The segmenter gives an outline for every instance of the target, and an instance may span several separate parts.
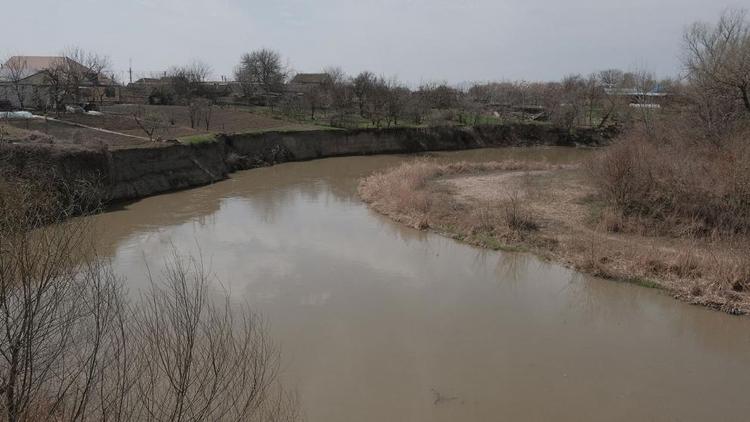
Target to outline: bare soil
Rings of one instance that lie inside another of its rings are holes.
[[[35,144],[51,144],[64,147],[73,145],[89,148],[108,148],[112,149],[133,147],[156,146],[160,145],[150,141],[146,138],[140,138],[114,133],[79,127],[52,120],[38,119],[29,119],[25,120],[12,120],[0,123],[14,129],[13,133],[5,141]]]
[[[368,177],[362,181],[359,190],[361,196],[375,210],[416,228],[427,229],[480,246],[495,249],[529,251],[599,277],[625,281],[663,290],[682,300],[736,314],[750,314],[750,294],[742,288],[750,278],[750,240],[734,239],[654,236],[639,230],[637,222],[627,221],[605,208],[597,198],[595,189],[580,166],[546,166],[538,164],[499,163],[444,165],[420,160]]]
[[[163,139],[168,140],[215,133],[238,133],[271,130],[314,130],[322,127],[273,117],[247,109],[230,107],[214,107],[208,130],[204,124],[191,128],[188,108],[184,106],[154,106],[117,105],[106,107],[101,116],[78,113],[66,113],[52,116],[48,119],[37,119],[0,121],[0,126],[5,127],[3,141],[30,143],[43,143],[64,146],[74,145],[89,148],[107,148],[114,149],[134,147],[159,147],[165,144],[150,141],[145,133],[137,124],[133,117],[136,107],[144,107],[147,113],[157,113],[165,118],[166,128],[158,134]]]
[[[238,133],[279,128],[290,129],[316,129],[316,126],[303,124],[254,112],[248,109],[231,107],[213,107],[210,124],[208,130],[203,124],[191,129],[188,107],[182,106],[162,106],[148,105],[143,107],[149,112],[161,114],[169,121],[175,123],[169,127],[168,135],[175,138],[208,133]],[[114,131],[142,136],[143,132],[136,124],[132,116],[138,106],[132,105],[118,105],[105,108],[103,116],[77,115],[69,116],[69,120]]]

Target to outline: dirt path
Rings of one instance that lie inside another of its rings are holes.
[[[47,120],[71,126],[76,127],[92,130],[103,133],[136,139],[140,141],[150,141],[148,138],[129,134],[114,131],[72,122],[49,117],[46,117],[46,121]],[[45,117],[38,117],[44,119]]]

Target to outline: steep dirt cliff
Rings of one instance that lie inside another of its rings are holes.
[[[584,130],[571,134],[548,126],[531,124],[515,124],[510,125],[469,128],[437,127],[431,128],[411,128],[281,132],[221,135],[215,141],[192,145],[175,144],[159,146],[109,150],[92,150],[81,148],[60,148],[52,145],[32,146],[17,144],[5,145],[0,148],[0,168],[33,177],[43,174],[52,174],[64,180],[86,180],[99,185],[106,200],[112,201],[134,199],[170,191],[208,184],[225,179],[230,172],[286,162],[350,155],[362,155],[467,149],[502,146],[558,145],[599,145],[607,142],[611,134],[592,130]]]

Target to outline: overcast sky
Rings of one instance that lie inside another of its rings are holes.
[[[571,73],[586,73],[604,68],[647,69],[663,77],[680,72],[679,53],[681,34],[686,25],[696,20],[713,21],[728,7],[750,6],[750,0],[366,0],[38,0],[30,1],[0,0],[0,54],[53,55],[72,45],[109,55],[118,74],[125,71],[131,58],[136,74],[164,70],[170,66],[200,59],[210,64],[216,77],[231,74],[242,53],[264,47],[277,49],[297,72],[313,72],[335,64],[351,74],[366,69],[388,76],[396,76],[413,84],[431,80],[452,82],[498,80],[552,80]]]

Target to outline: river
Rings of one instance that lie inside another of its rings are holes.
[[[359,178],[411,158],[406,155],[338,158],[287,164],[237,173],[229,180],[209,186],[143,199],[95,217],[104,254],[111,256],[116,270],[127,278],[131,292],[142,287],[147,264],[157,270],[174,244],[181,252],[200,253],[216,277],[235,299],[247,301],[269,321],[271,334],[282,350],[282,377],[286,386],[298,390],[302,410],[308,421],[334,421],[649,420],[747,420],[750,410],[750,318],[735,317],[681,303],[655,290],[592,278],[526,254],[485,251],[437,235],[405,228],[369,210],[355,195]],[[438,160],[487,160],[507,158],[572,162],[589,153],[585,150],[554,148],[480,150],[432,154]]]

